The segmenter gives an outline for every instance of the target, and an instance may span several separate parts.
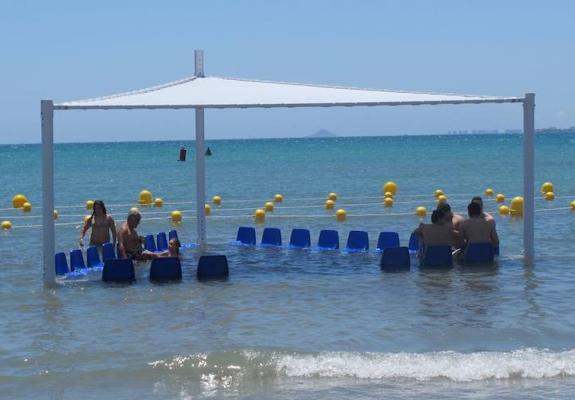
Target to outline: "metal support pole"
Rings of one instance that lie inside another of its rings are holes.
[[[48,287],[54,285],[55,281],[55,229],[53,212],[54,208],[54,173],[53,138],[53,102],[50,100],[41,100],[41,120],[42,142],[42,174],[43,204],[43,275],[44,285]]]
[[[197,208],[196,212],[197,218],[197,242],[201,249],[206,243],[206,229],[205,206],[205,165],[204,142],[204,109],[200,107],[195,109],[196,145],[196,184],[197,188],[196,197]]]
[[[535,189],[534,166],[535,162],[534,151],[535,132],[534,123],[535,97],[535,93],[526,93],[523,103],[523,109],[524,141],[523,145],[524,149],[524,226],[524,255],[526,262],[532,263],[534,259],[534,203]]]

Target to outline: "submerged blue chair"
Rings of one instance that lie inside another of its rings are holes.
[[[318,244],[318,248],[321,250],[334,250],[339,249],[339,235],[337,231],[333,230],[321,230],[319,235]]]
[[[75,249],[70,252],[70,270],[73,271],[77,269],[81,269],[86,268],[86,264],[85,264],[82,252],[80,249]]]
[[[165,232],[161,232],[156,235],[157,242],[157,251],[162,252],[168,250],[168,242],[167,237]]]
[[[102,281],[109,282],[116,282],[127,283],[135,281],[135,273],[133,261],[130,259],[110,259],[105,261],[102,274]]]
[[[383,251],[380,263],[381,271],[393,271],[410,270],[410,256],[408,247],[386,247]]]
[[[199,280],[212,279],[218,279],[227,278],[229,275],[229,268],[227,258],[225,255],[208,255],[206,256],[201,256],[198,262],[197,273],[197,277]]]
[[[300,249],[311,248],[311,242],[310,231],[307,229],[293,229],[290,236],[290,248]]]
[[[419,236],[414,233],[412,233],[410,237],[408,246],[410,254],[414,254],[418,252],[419,250],[420,243],[419,242]]]
[[[256,232],[254,227],[248,227],[242,226],[244,227],[239,227],[238,230],[236,240],[239,243],[245,245],[255,246],[256,244]]]
[[[117,257],[116,256],[113,243],[108,242],[103,244],[103,260],[104,262],[109,259],[114,259]]]
[[[397,232],[380,232],[376,249],[378,251],[383,251],[387,248],[395,248],[400,247],[400,243],[399,236]]]
[[[368,233],[364,231],[349,231],[346,247],[346,252],[360,252],[369,250],[369,242]]]
[[[423,262],[422,267],[427,268],[445,268],[453,266],[453,260],[451,246],[430,246],[426,248]]]
[[[55,271],[56,275],[64,275],[69,272],[68,264],[67,261],[66,256],[64,252],[60,252],[55,254]]]
[[[152,252],[156,252],[157,250],[155,240],[153,235],[148,235],[145,237],[144,248],[147,250]]]
[[[177,231],[175,230],[171,230],[168,234],[168,239],[170,239],[174,238],[179,240]]]
[[[471,243],[466,246],[464,258],[466,265],[475,264],[492,264],[494,261],[494,248],[491,243]]]
[[[90,268],[102,268],[103,264],[99,257],[98,250],[96,246],[89,246],[87,250],[87,266]]]
[[[180,259],[177,257],[160,257],[152,260],[150,268],[150,273],[149,277],[150,281],[177,281],[182,279],[182,271]]]
[[[262,237],[261,245],[264,246],[282,246],[281,232],[279,228],[265,228],[263,232]]]

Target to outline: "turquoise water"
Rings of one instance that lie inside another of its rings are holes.
[[[157,285],[147,282],[148,265],[138,265],[136,284],[118,287],[101,284],[97,272],[83,278],[61,280],[55,290],[43,289],[41,275],[41,165],[39,145],[0,146],[0,220],[11,219],[15,229],[0,233],[0,299],[3,317],[0,322],[0,387],[5,398],[223,398],[412,398],[418,396],[436,398],[570,398],[575,386],[574,248],[575,218],[568,205],[575,197],[575,135],[538,135],[536,142],[536,182],[553,181],[558,197],[551,203],[536,197],[536,265],[526,267],[522,260],[522,221],[497,215],[497,203],[486,197],[485,209],[495,214],[502,245],[497,267],[471,269],[458,266],[449,271],[421,271],[413,264],[411,272],[388,274],[379,271],[377,253],[358,254],[237,247],[229,244],[240,225],[254,225],[251,214],[280,192],[285,198],[257,229],[259,239],[264,226],[280,227],[287,242],[291,228],[309,228],[316,243],[320,229],[337,229],[343,242],[350,230],[367,230],[374,249],[379,231],[396,230],[404,244],[420,220],[413,214],[416,206],[434,207],[434,189],[443,188],[454,210],[463,212],[469,199],[489,186],[509,199],[522,193],[522,143],[520,135],[422,136],[316,139],[208,141],[214,155],[207,159],[207,196],[221,195],[222,207],[213,207],[208,223],[209,252],[227,254],[232,272],[228,281],[202,283],[195,281],[196,249],[187,249],[184,255],[184,278],[181,284]],[[62,252],[76,247],[86,199],[103,199],[119,224],[144,188],[165,200],[164,208],[141,208],[144,217],[138,232],[145,234],[171,230],[169,211],[182,209],[185,221],[177,228],[184,242],[194,242],[195,177],[192,142],[186,144],[191,154],[187,163],[176,162],[180,142],[65,144],[55,146],[56,202],[59,213],[56,248]],[[347,210],[348,220],[342,223],[322,207],[328,192],[338,192],[337,206]],[[400,186],[392,209],[382,207],[382,184],[392,179]],[[12,195],[26,193],[34,208],[30,215],[9,209]]]

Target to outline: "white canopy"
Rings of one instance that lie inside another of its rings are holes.
[[[193,77],[146,89],[103,97],[54,104],[54,109],[111,109],[115,108],[126,109],[143,108],[147,109],[158,108],[241,108],[270,107],[306,107],[402,105],[482,103],[522,102],[523,98],[511,97],[494,97],[394,91],[325,86],[216,77]]]
[[[202,249],[206,242],[204,136],[204,108],[308,107],[429,105],[479,103],[523,103],[524,144],[524,247],[526,260],[531,261],[534,255],[534,113],[535,101],[533,93],[528,93],[523,97],[494,97],[410,92],[351,88],[213,77],[205,77],[203,69],[203,51],[197,50],[195,54],[195,75],[189,78],[146,89],[104,97],[59,103],[48,100],[41,100],[42,126],[43,221],[44,283],[52,286],[55,277],[54,258],[55,247],[53,210],[54,206],[53,119],[54,110],[92,109],[195,109],[196,185],[196,205],[198,243]]]

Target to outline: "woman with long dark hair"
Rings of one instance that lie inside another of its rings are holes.
[[[111,215],[107,214],[106,208],[102,200],[95,200],[93,206],[93,212],[91,216],[87,218],[82,229],[80,237],[80,246],[84,246],[83,239],[87,231],[87,230],[91,228],[90,245],[101,246],[105,243],[110,241],[110,236],[112,239],[112,243],[116,244],[116,232],[115,223]]]

